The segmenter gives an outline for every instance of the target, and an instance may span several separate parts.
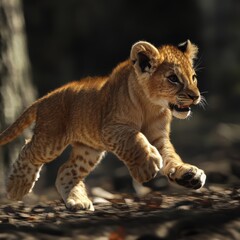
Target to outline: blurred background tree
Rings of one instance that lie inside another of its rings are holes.
[[[104,75],[109,73],[116,64],[128,58],[131,45],[138,40],[146,40],[156,45],[168,43],[177,44],[188,39],[199,46],[200,52],[196,64],[199,86],[208,103],[205,109],[195,108],[191,121],[173,121],[172,138],[177,150],[186,161],[194,163],[204,168],[208,174],[210,182],[225,183],[238,182],[239,171],[240,124],[240,114],[238,105],[240,98],[240,30],[240,2],[236,0],[221,1],[213,0],[187,0],[183,1],[171,0],[161,0],[137,1],[117,0],[113,1],[103,0],[98,1],[94,0],[40,0],[22,0],[23,4],[28,44],[28,48],[32,69],[33,82],[37,89],[40,97],[55,88],[69,81],[79,79],[88,75]],[[121,182],[126,171],[119,162],[106,159],[102,165],[96,169],[94,178],[98,177],[109,183],[114,182],[117,176],[121,176],[117,186]],[[50,164],[48,170],[52,173],[57,171],[55,165]],[[16,104],[10,104],[10,108]]]
[[[30,75],[30,68],[27,50],[25,32],[24,19],[20,0],[0,0],[0,110],[0,130],[4,129],[12,123],[17,118],[21,111],[35,99],[36,93],[35,89],[33,86]],[[18,139],[12,143],[0,149],[0,194],[3,194],[5,173],[6,173],[11,162],[15,160],[18,154],[19,149],[23,143],[22,139]]]

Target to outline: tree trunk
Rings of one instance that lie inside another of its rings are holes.
[[[22,9],[21,0],[0,0],[0,129],[1,131],[14,122],[24,108],[30,104],[36,98],[36,92],[31,82],[30,71],[30,66],[27,51],[25,34],[24,21]],[[2,194],[4,190],[4,180],[9,165],[16,159],[20,146],[23,142],[23,139],[18,139],[12,143],[0,148],[0,194]]]

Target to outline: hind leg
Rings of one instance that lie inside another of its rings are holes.
[[[39,174],[43,164],[52,160],[58,156],[64,149],[66,145],[62,142],[57,140],[53,141],[39,136],[33,136],[33,138],[25,144],[20,153],[18,159],[14,163],[8,179],[6,188],[7,190],[7,195],[9,199],[16,200],[21,200],[27,193],[31,191],[35,183],[39,177]]]
[[[57,178],[56,182],[56,186],[59,193],[63,199],[65,203],[67,208],[74,210],[81,209],[85,209],[94,210],[92,203],[89,199],[87,195],[86,189],[83,180],[97,164],[101,160],[103,153],[94,149],[81,144],[74,144],[69,160],[59,169]]]

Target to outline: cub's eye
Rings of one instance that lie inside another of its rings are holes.
[[[167,79],[172,83],[176,84],[180,83],[179,78],[174,74],[167,77]]]
[[[197,75],[195,73],[192,77],[192,79],[195,83],[197,80]]]

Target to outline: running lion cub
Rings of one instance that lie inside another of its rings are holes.
[[[139,41],[132,46],[129,59],[121,63],[106,77],[90,77],[64,85],[33,103],[10,127],[0,134],[0,145],[10,142],[22,133],[32,122],[36,121],[33,137],[25,144],[12,168],[7,184],[7,194],[10,199],[21,200],[27,193],[31,191],[38,176],[43,164],[51,161],[61,154],[68,145],[72,145],[72,151],[67,162],[60,167],[56,182],[57,189],[68,209],[85,209],[94,210],[92,203],[88,198],[83,180],[102,159],[104,151],[109,151],[114,153],[126,164],[132,177],[140,183],[148,181],[156,176],[159,170],[171,181],[188,188],[197,189],[204,185],[206,177],[203,171],[192,165],[184,163],[174,149],[170,141],[169,135],[172,116],[182,119],[187,118],[191,113],[190,106],[201,103],[201,97],[197,85],[197,80],[193,65],[198,49],[189,40],[177,47],[170,45],[165,45],[158,48],[145,41]]]

